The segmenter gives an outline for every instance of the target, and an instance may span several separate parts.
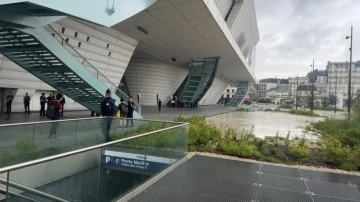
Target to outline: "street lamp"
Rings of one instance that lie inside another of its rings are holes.
[[[349,49],[350,53],[350,57],[349,74],[348,91],[348,115],[350,115],[351,98],[351,78],[352,62],[352,50],[353,34],[353,26],[351,26],[351,34],[350,36],[346,36],[346,39],[349,39],[350,37],[350,47]]]
[[[298,107],[298,80],[299,78],[297,73],[297,79],[296,92],[296,99],[295,97],[296,103],[296,111]]]
[[[314,81],[315,83],[314,79],[315,81],[314,76],[314,58],[313,60],[313,64],[309,66],[312,66],[313,70],[312,68],[312,85],[311,100],[311,112],[313,112],[314,98]]]

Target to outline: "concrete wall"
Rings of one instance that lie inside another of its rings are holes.
[[[169,96],[172,96],[176,91],[188,74],[188,70],[183,68],[163,63],[150,60],[142,59],[135,59],[131,61],[127,70],[125,73],[125,77],[131,96],[136,97],[138,93],[141,93],[141,104],[145,106],[156,106],[156,95],[159,94],[159,96],[162,100],[165,105],[168,100]]]
[[[28,167],[14,171],[10,172],[10,180],[12,181],[31,188],[36,188],[59,180],[73,175],[92,168],[99,166],[101,162],[101,149],[97,149],[83,153],[55,160],[45,163]],[[18,193],[21,191],[13,189],[9,190]]]
[[[104,28],[86,23],[86,24],[69,18],[65,18],[60,21],[52,24],[51,25],[56,31],[66,39],[67,38],[69,43],[73,47],[95,67],[116,85],[120,83],[122,77],[127,67],[138,42],[122,33],[111,28]]]
[[[225,89],[226,89],[228,85],[229,84],[219,79],[215,78],[213,84],[204,96],[200,101],[199,104],[202,105],[209,105],[216,104],[220,98]]]

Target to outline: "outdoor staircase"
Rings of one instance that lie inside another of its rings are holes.
[[[227,105],[227,106],[238,107],[243,103],[245,99],[249,92],[250,88],[250,85],[249,87],[248,82],[240,82],[238,86],[235,94]]]
[[[190,64],[190,69],[185,86],[184,86],[181,94],[180,95],[179,100],[187,102],[192,101],[200,101],[201,99],[206,93],[211,86],[215,77],[216,72],[219,58],[205,58],[203,59],[197,59],[192,60]]]
[[[116,100],[116,104],[120,104],[120,98],[128,99],[128,95],[123,92],[114,84],[102,74],[83,57],[55,31],[52,27],[48,26],[39,28],[30,28],[12,27],[12,25],[0,25],[0,52],[8,58],[26,70],[62,93],[94,112],[100,113],[100,104],[107,88],[113,92],[112,97]],[[134,117],[138,118],[140,116],[134,113]]]

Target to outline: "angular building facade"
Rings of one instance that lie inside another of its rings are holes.
[[[165,104],[172,96],[183,102],[197,102],[201,105],[215,104],[229,84],[243,88],[245,83],[255,83],[254,71],[255,47],[259,40],[254,1],[250,0],[241,1],[237,0],[151,0],[115,1],[107,4],[100,0],[95,0],[90,4],[83,0],[78,0],[70,7],[64,0],[52,1],[38,1],[6,0],[0,2],[0,94],[1,110],[5,111],[5,98],[9,91],[14,94],[13,111],[23,111],[23,98],[26,92],[30,95],[32,100],[30,108],[38,111],[40,93],[53,94],[61,91],[67,98],[66,108],[70,110],[88,109],[96,111],[99,101],[107,88],[111,88],[118,103],[120,98],[135,97],[141,94],[141,105],[150,106],[155,105],[159,96]],[[235,105],[239,104],[245,91],[242,91],[234,101]]]

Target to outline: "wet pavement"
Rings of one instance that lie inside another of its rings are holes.
[[[230,107],[225,107],[221,105],[211,105],[207,106],[200,106],[197,108],[175,108],[163,107],[160,113],[157,107],[153,107],[143,106],[141,109],[141,113],[144,119],[166,120],[173,120],[180,115],[188,117],[196,115],[208,117],[235,111],[236,108]],[[22,113],[15,113],[11,114],[11,120],[6,120],[7,116],[4,112],[0,114],[0,125],[7,124],[33,122],[50,121],[45,117],[40,117],[38,112],[34,112],[29,115]],[[67,119],[84,118],[91,117],[91,111],[65,111],[62,119]]]
[[[325,119],[322,117],[314,117],[295,115],[284,112],[273,112],[255,111],[253,112],[233,112],[207,118],[208,121],[215,123],[218,127],[223,128],[230,127],[236,129],[239,135],[252,132],[256,137],[263,138],[267,136],[276,136],[277,134],[281,137],[286,137],[289,132],[290,134],[290,138],[301,137],[304,135],[307,139],[312,140],[317,140],[317,136],[305,131],[305,127],[312,122],[316,122]]]

